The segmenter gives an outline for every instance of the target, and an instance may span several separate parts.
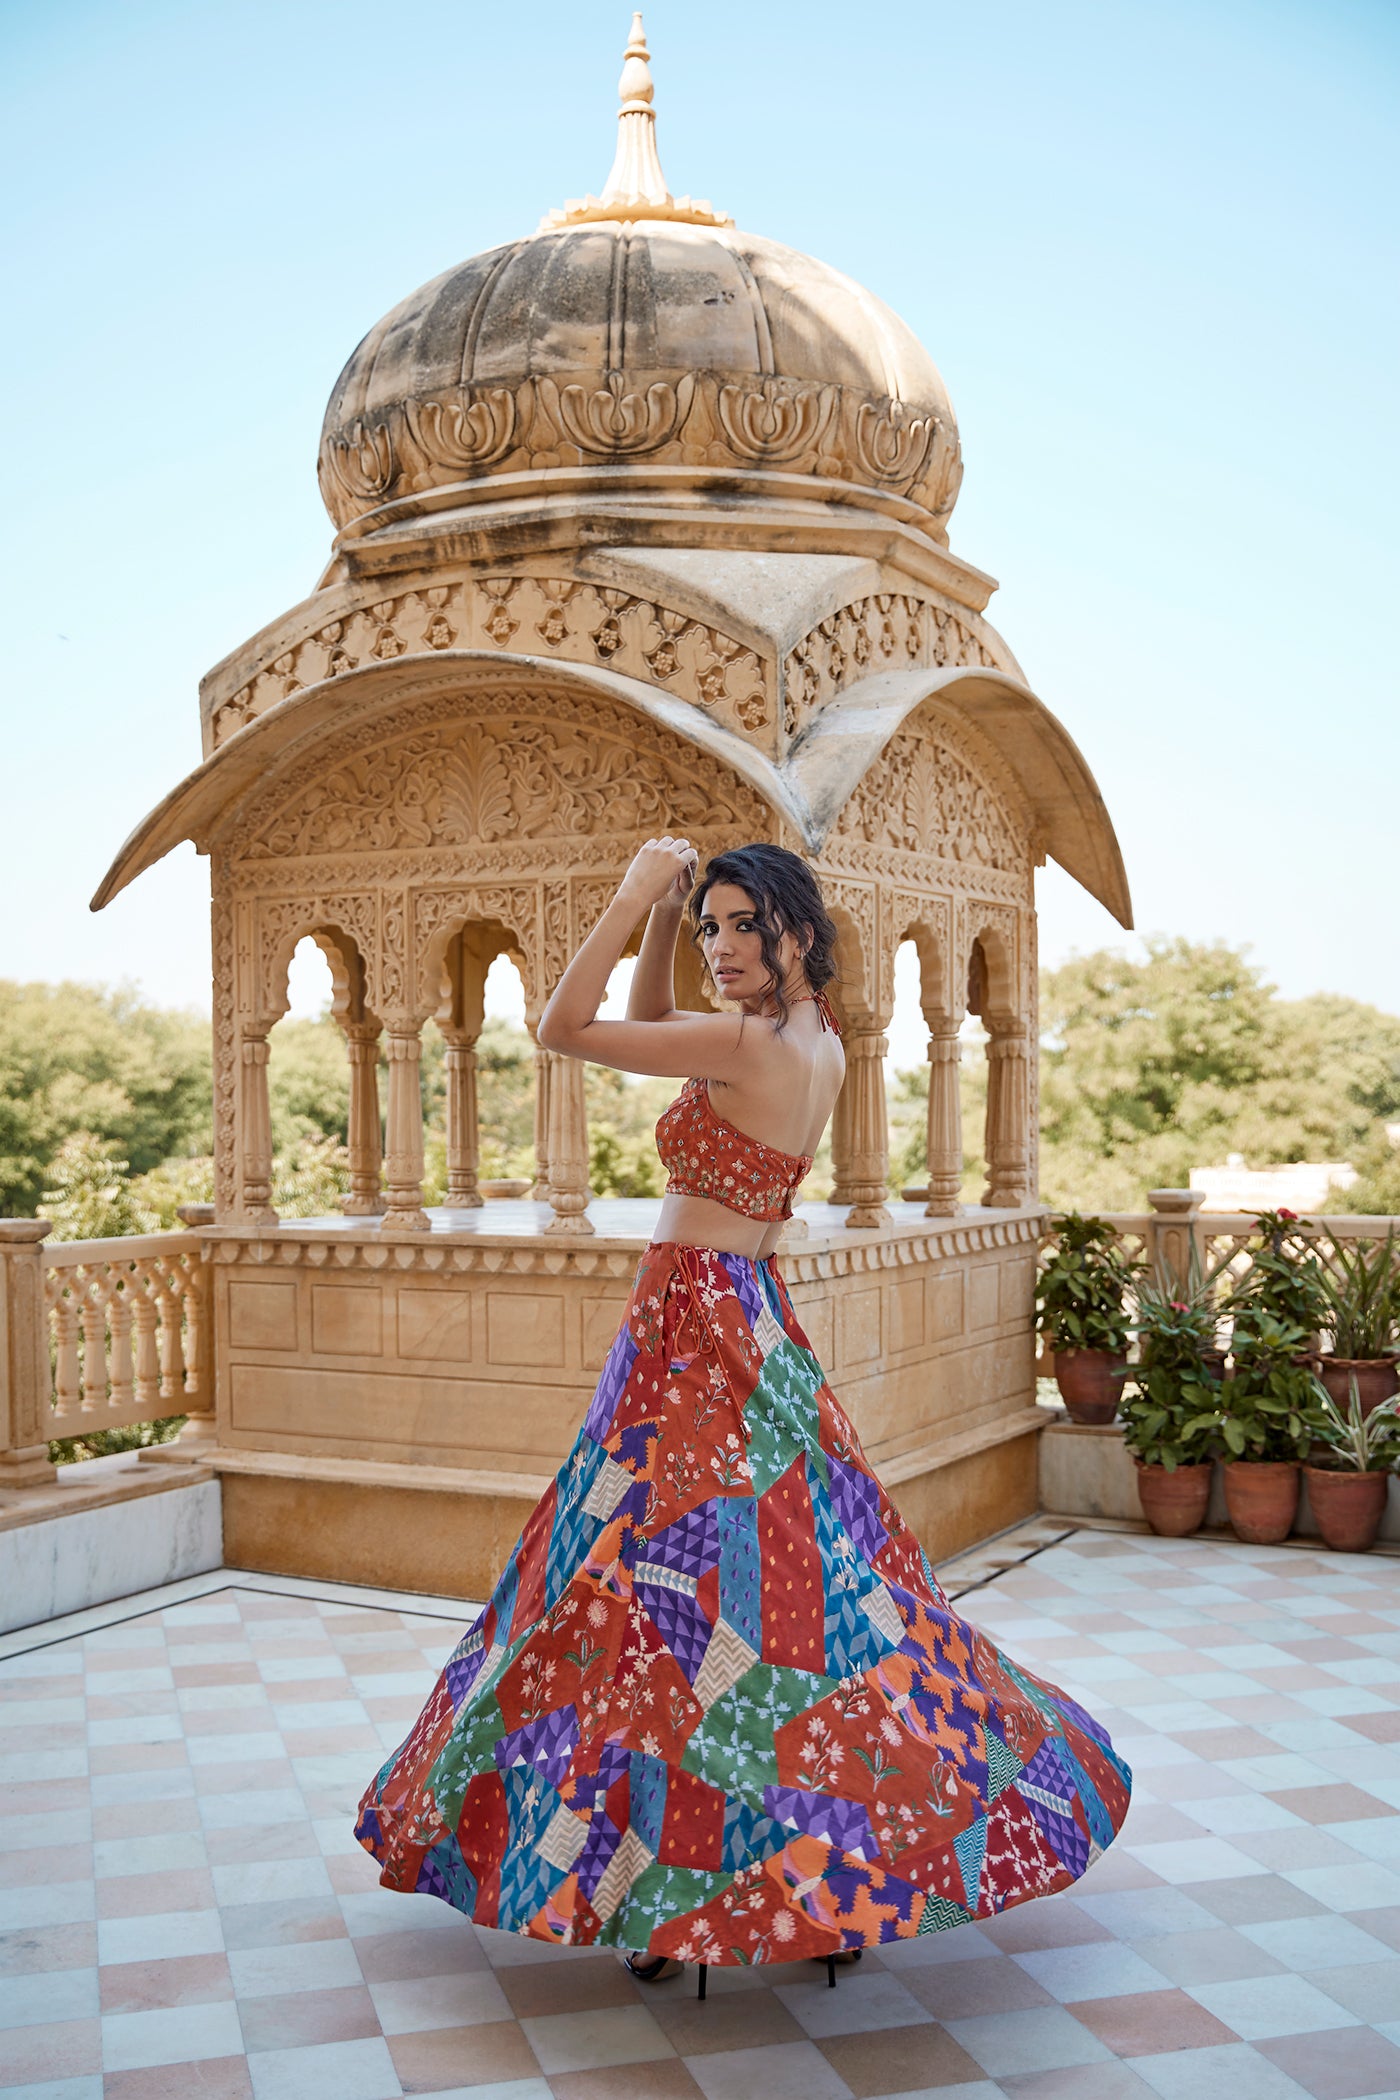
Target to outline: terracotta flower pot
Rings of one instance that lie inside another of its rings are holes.
[[[1135,1460],[1139,1496],[1144,1515],[1155,1534],[1171,1537],[1186,1536],[1196,1531],[1204,1519],[1209,1499],[1213,1467],[1209,1462],[1180,1466],[1170,1471],[1164,1466]]]
[[[1072,1421],[1081,1425],[1098,1426],[1111,1424],[1115,1419],[1123,1384],[1123,1374],[1128,1361],[1126,1352],[1082,1348],[1055,1351],[1053,1360],[1056,1380]]]
[[[1322,1384],[1337,1405],[1345,1412],[1350,1405],[1350,1381],[1355,1378],[1363,1417],[1367,1416],[1400,1389],[1400,1371],[1394,1358],[1356,1360],[1324,1356],[1316,1360],[1317,1373]]]
[[[1243,1542],[1253,1544],[1275,1544],[1287,1537],[1295,1520],[1300,1492],[1300,1466],[1295,1462],[1240,1461],[1226,1462],[1222,1467],[1227,1508],[1233,1528]]]
[[[1386,1504],[1388,1473],[1306,1467],[1306,1471],[1311,1507],[1324,1543],[1333,1550],[1353,1553],[1368,1550],[1375,1542]]]

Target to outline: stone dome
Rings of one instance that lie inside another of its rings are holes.
[[[618,159],[604,194],[551,214],[536,234],[471,258],[410,295],[372,329],[345,365],[327,407],[320,456],[320,485],[333,520],[362,534],[419,509],[427,492],[461,488],[464,500],[480,500],[482,483],[570,467],[633,487],[683,479],[789,477],[827,484],[841,484],[912,504],[921,529],[943,542],[961,471],[956,426],[940,374],[912,331],[881,301],[842,273],[779,243],[741,232],[709,206],[671,197],[656,159],[650,76],[637,24],[624,71]]]

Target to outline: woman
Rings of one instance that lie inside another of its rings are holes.
[[[563,1944],[613,1943],[646,1981],[674,1973],[677,1961],[728,1964],[821,1957],[951,1926],[1071,1884],[1115,1834],[1127,1809],[1129,1774],[1100,1727],[1065,1695],[1021,1670],[949,1609],[926,1557],[877,1483],[802,1331],[770,1254],[840,1089],[845,1062],[828,999],[835,932],[812,873],[796,855],[762,843],[717,856],[697,885],[690,843],[666,836],[643,847],[548,1003],[538,1033],[548,1050],[688,1083],[656,1128],[669,1180],[656,1231],[576,1445],[527,1525],[483,1614],[455,1651],[409,1738],[366,1791],[356,1832],[393,1888],[436,1893],[480,1923]],[[673,1006],[673,955],[686,907],[713,984],[739,1011],[699,1016]],[[624,1022],[596,1018],[609,978],[640,918],[649,913]]]

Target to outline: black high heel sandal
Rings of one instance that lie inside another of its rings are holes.
[[[624,1966],[631,1975],[638,1980],[649,1983],[664,1981],[683,1973],[683,1964],[663,1955],[648,1955],[629,1952],[624,1959]]]

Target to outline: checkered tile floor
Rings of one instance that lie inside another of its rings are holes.
[[[445,1613],[228,1574],[186,1601],[134,1600],[105,1614],[157,1609],[4,1656],[0,1685],[0,2100],[384,2100],[423,2093],[487,2100],[839,2100],[935,2093],[943,2100],[1110,2100],[1153,2093],[1169,2100],[1335,2100],[1400,2091],[1400,1561],[1081,1529],[988,1580],[988,1557],[948,1572],[967,1614],[1101,1715],[1136,1771],[1134,1803],[1122,1838],[1072,1894],[1032,1903],[994,1922],[871,1953],[830,1991],[814,1966],[714,1974],[703,2006],[688,1978],[650,1989],[631,1982],[610,1953],[569,1955],[471,1927],[434,1899],[387,1894],[349,1836],[354,1801],[385,1748],[398,1742],[459,1630]]]

